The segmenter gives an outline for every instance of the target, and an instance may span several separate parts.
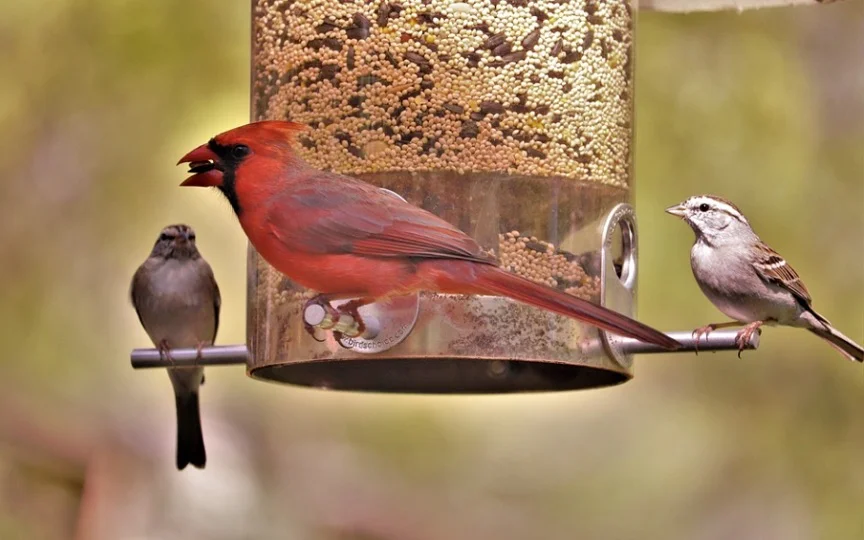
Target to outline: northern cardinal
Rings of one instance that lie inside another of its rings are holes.
[[[293,150],[297,134],[307,126],[285,121],[259,121],[224,132],[184,156],[177,164],[188,163],[192,174],[181,186],[217,187],[229,201],[254,249],[273,267],[297,283],[320,293],[313,301],[334,313],[329,301],[350,298],[357,299],[340,306],[338,312],[350,314],[364,331],[358,308],[379,299],[423,290],[443,293],[503,296],[592,324],[608,331],[672,349],[680,347],[680,343],[645,325],[620,314],[504,270],[471,237],[435,215],[388,194],[377,187],[352,177],[316,170],[304,162]]]
[[[218,329],[221,300],[219,289],[210,266],[201,256],[196,247],[194,230],[187,225],[179,224],[165,227],[160,234],[149,256],[134,274],[131,286],[131,299],[143,327],[163,355],[170,359],[170,348],[197,347],[200,353],[202,347],[213,343]],[[198,468],[205,468],[206,456],[200,419],[198,392],[204,378],[203,367],[177,367],[167,369],[175,394],[177,421],[176,467],[182,471],[189,463]]]

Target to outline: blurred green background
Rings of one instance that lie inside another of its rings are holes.
[[[167,377],[162,371],[131,371],[128,350],[149,345],[127,298],[128,281],[163,225],[183,220],[197,228],[201,250],[213,266],[224,294],[220,343],[241,343],[245,326],[245,237],[221,198],[175,188],[185,175],[174,163],[184,151],[249,118],[249,2],[57,0],[5,3],[0,24],[0,279],[0,333],[4,358],[0,372],[0,539],[205,539],[266,538],[395,540],[528,539],[864,539],[864,372],[805,331],[770,328],[757,352],[640,357],[635,380],[613,389],[531,396],[424,398],[329,393],[252,382],[237,368],[209,369],[201,403],[209,459],[206,471],[174,469],[174,411]],[[817,308],[851,338],[864,342],[864,2],[849,0],[819,7],[692,15],[641,13],[638,20],[636,195],[641,237],[640,319],[665,329],[687,329],[723,319],[692,282],[688,257],[693,233],[661,209],[695,193],[718,193],[737,202],[766,241],[787,257],[809,286]]]

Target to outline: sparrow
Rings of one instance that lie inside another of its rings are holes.
[[[335,318],[344,313],[356,320],[358,334],[365,329],[357,308],[380,299],[422,291],[503,296],[601,327],[608,331],[674,349],[681,344],[654,329],[621,314],[506,271],[469,236],[441,218],[358,179],[315,169],[303,161],[296,151],[296,135],[307,127],[293,122],[264,121],[248,124],[218,135],[184,156],[178,163],[189,163],[191,175],[181,185],[218,188],[230,203],[253,247],[269,264],[295,282],[321,293],[309,302],[319,304]],[[330,304],[330,300],[353,299],[336,310]]]
[[[170,361],[170,349],[196,347],[200,358],[201,349],[213,343],[218,330],[221,301],[220,292],[211,268],[197,250],[195,232],[189,225],[177,224],[163,228],[149,256],[134,274],[130,289],[131,300],[142,326],[162,355]],[[199,409],[199,388],[204,382],[204,367],[168,367],[168,373],[175,393],[177,430],[176,466],[181,471],[189,464],[204,469],[206,458]]]
[[[700,337],[718,328],[745,325],[736,337],[740,355],[749,339],[764,325],[781,325],[804,328],[824,339],[848,359],[864,363],[864,349],[832,326],[828,320],[813,309],[811,296],[798,274],[780,255],[761,240],[737,206],[722,197],[707,195],[697,195],[665,210],[669,213],[682,218],[695,232],[695,242],[691,251],[691,267],[695,278],[702,291],[719,310],[735,321],[708,325],[693,331],[697,344]]]

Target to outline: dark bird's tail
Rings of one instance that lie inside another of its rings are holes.
[[[644,342],[655,344],[670,350],[680,349],[681,343],[644,324],[618,313],[548,286],[542,285],[492,265],[483,265],[467,262],[457,267],[453,265],[454,261],[445,261],[430,271],[440,291],[460,294],[482,294],[508,297],[521,302],[585,322],[616,334],[637,339]]]
[[[178,469],[183,470],[189,463],[198,468],[204,468],[206,461],[206,455],[200,418],[198,392],[193,392],[176,393],[177,433],[176,464]]]

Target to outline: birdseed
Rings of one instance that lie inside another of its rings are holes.
[[[538,176],[560,176],[580,181],[624,187],[629,185],[631,146],[633,25],[631,4],[625,0],[471,0],[453,3],[440,0],[363,1],[357,0],[257,0],[254,8],[253,65],[253,113],[256,119],[290,119],[312,127],[301,136],[300,154],[315,167],[351,174],[397,171],[450,170],[461,172],[486,171]]]

